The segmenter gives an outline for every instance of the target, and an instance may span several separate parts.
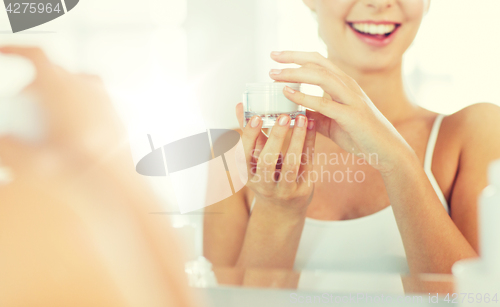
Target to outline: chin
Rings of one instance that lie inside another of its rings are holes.
[[[356,65],[358,70],[366,72],[371,72],[388,70],[393,68],[399,64],[399,61],[394,61],[395,58],[391,58],[389,59],[387,58],[383,59],[369,58],[365,58],[362,60],[358,61]]]

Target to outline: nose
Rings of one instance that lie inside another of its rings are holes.
[[[363,0],[363,1],[365,5],[378,11],[389,8],[395,5],[396,0]]]

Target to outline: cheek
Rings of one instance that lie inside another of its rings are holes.
[[[318,21],[320,34],[322,38],[327,40],[331,37],[337,35],[345,30],[345,22],[348,15],[350,11],[353,6],[358,0],[321,0],[317,2]]]
[[[408,39],[410,44],[415,37],[417,33],[423,18],[424,14],[425,2],[427,0],[400,0],[401,10],[403,14],[404,18],[404,24],[406,29],[404,30],[405,34],[404,36]]]
[[[317,11],[324,15],[334,19],[341,20],[343,21],[348,15],[351,9],[358,0],[321,0],[317,2]]]
[[[426,5],[427,0],[401,0],[400,2],[400,6],[403,13],[407,22],[414,23],[420,23],[423,17],[425,5]]]

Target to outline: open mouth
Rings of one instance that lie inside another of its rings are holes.
[[[357,23],[351,22],[346,23],[357,33],[362,36],[374,40],[385,41],[401,26],[401,24],[395,23],[384,23],[380,24],[370,23],[365,23],[361,22]]]

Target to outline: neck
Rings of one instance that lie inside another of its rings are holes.
[[[331,58],[328,58],[348,75],[352,77],[359,85],[382,114],[393,124],[411,115],[418,107],[407,97],[404,87],[402,75],[402,61],[393,67],[383,70],[367,72],[368,71],[362,71]]]

